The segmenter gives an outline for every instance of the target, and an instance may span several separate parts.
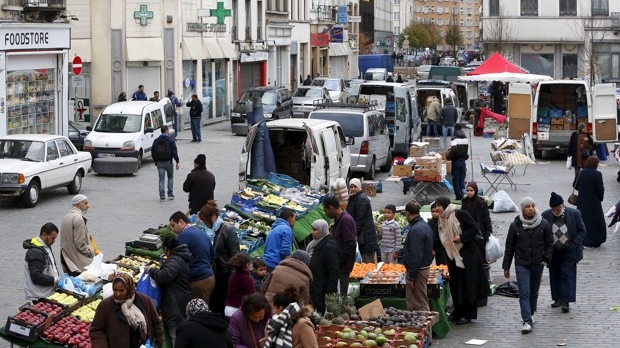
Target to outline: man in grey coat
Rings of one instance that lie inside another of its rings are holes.
[[[80,194],[73,197],[72,202],[73,207],[64,217],[61,223],[61,261],[64,272],[73,276],[78,275],[85,270],[85,266],[88,266],[92,261],[95,255],[86,224],[87,222],[86,213],[89,207],[88,198],[84,195]]]

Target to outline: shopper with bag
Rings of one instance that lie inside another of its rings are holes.
[[[574,187],[579,193],[577,208],[581,213],[586,229],[586,236],[583,241],[584,247],[598,247],[606,241],[607,232],[607,228],[602,207],[602,202],[604,198],[604,187],[602,173],[597,170],[599,162],[598,156],[589,156],[585,162],[584,167],[578,175],[579,175]]]
[[[586,233],[585,225],[582,219],[580,212],[576,209],[565,207],[564,202],[562,197],[552,191],[549,203],[550,209],[545,210],[542,214],[543,218],[549,223],[552,229],[554,241],[553,255],[549,267],[549,274],[552,300],[554,301],[551,305],[552,308],[562,307],[562,313],[569,313],[569,302],[576,302],[576,296],[577,264],[583,257],[583,247],[582,243]]]
[[[593,138],[589,135],[586,123],[580,123],[576,131],[572,133],[569,142],[568,150],[568,154],[571,158],[571,164],[574,169],[575,179],[579,172],[583,167],[586,160],[590,155],[590,149],[593,144]]]

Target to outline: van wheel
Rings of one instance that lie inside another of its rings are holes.
[[[137,165],[138,163],[138,170],[141,169],[142,162],[143,158],[143,156],[142,152],[140,152],[137,158],[138,162]]]
[[[388,172],[391,170],[392,164],[392,160],[393,158],[392,153],[390,149],[388,149],[388,153],[387,160],[384,166],[381,166],[380,169],[383,172]]]
[[[543,153],[542,150],[534,150],[534,157],[537,159],[541,159],[543,157]]]
[[[370,169],[368,172],[364,173],[364,180],[374,180],[375,176],[375,169],[376,171],[375,162],[376,160],[373,156],[373,161],[372,161]]]

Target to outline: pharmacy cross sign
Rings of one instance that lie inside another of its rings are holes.
[[[210,16],[215,17],[217,17],[217,24],[224,24],[225,17],[230,17],[231,15],[231,10],[229,9],[224,9],[224,2],[217,2],[217,8],[215,9],[211,9],[210,12]]]
[[[153,11],[148,11],[147,9],[147,5],[140,5],[140,11],[135,11],[134,14],[134,19],[138,19],[140,20],[140,24],[141,26],[145,26],[148,24],[147,20],[149,19],[153,19],[154,16]]]

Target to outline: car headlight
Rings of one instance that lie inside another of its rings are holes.
[[[122,151],[130,151],[135,149],[135,146],[134,142],[130,140],[131,141],[126,141],[121,148]]]
[[[84,150],[86,150],[93,149],[92,142],[91,140],[85,140],[84,143],[84,147],[83,145]]]
[[[20,184],[24,182],[25,178],[23,174],[19,173],[6,173],[1,175],[1,183],[4,184]]]

